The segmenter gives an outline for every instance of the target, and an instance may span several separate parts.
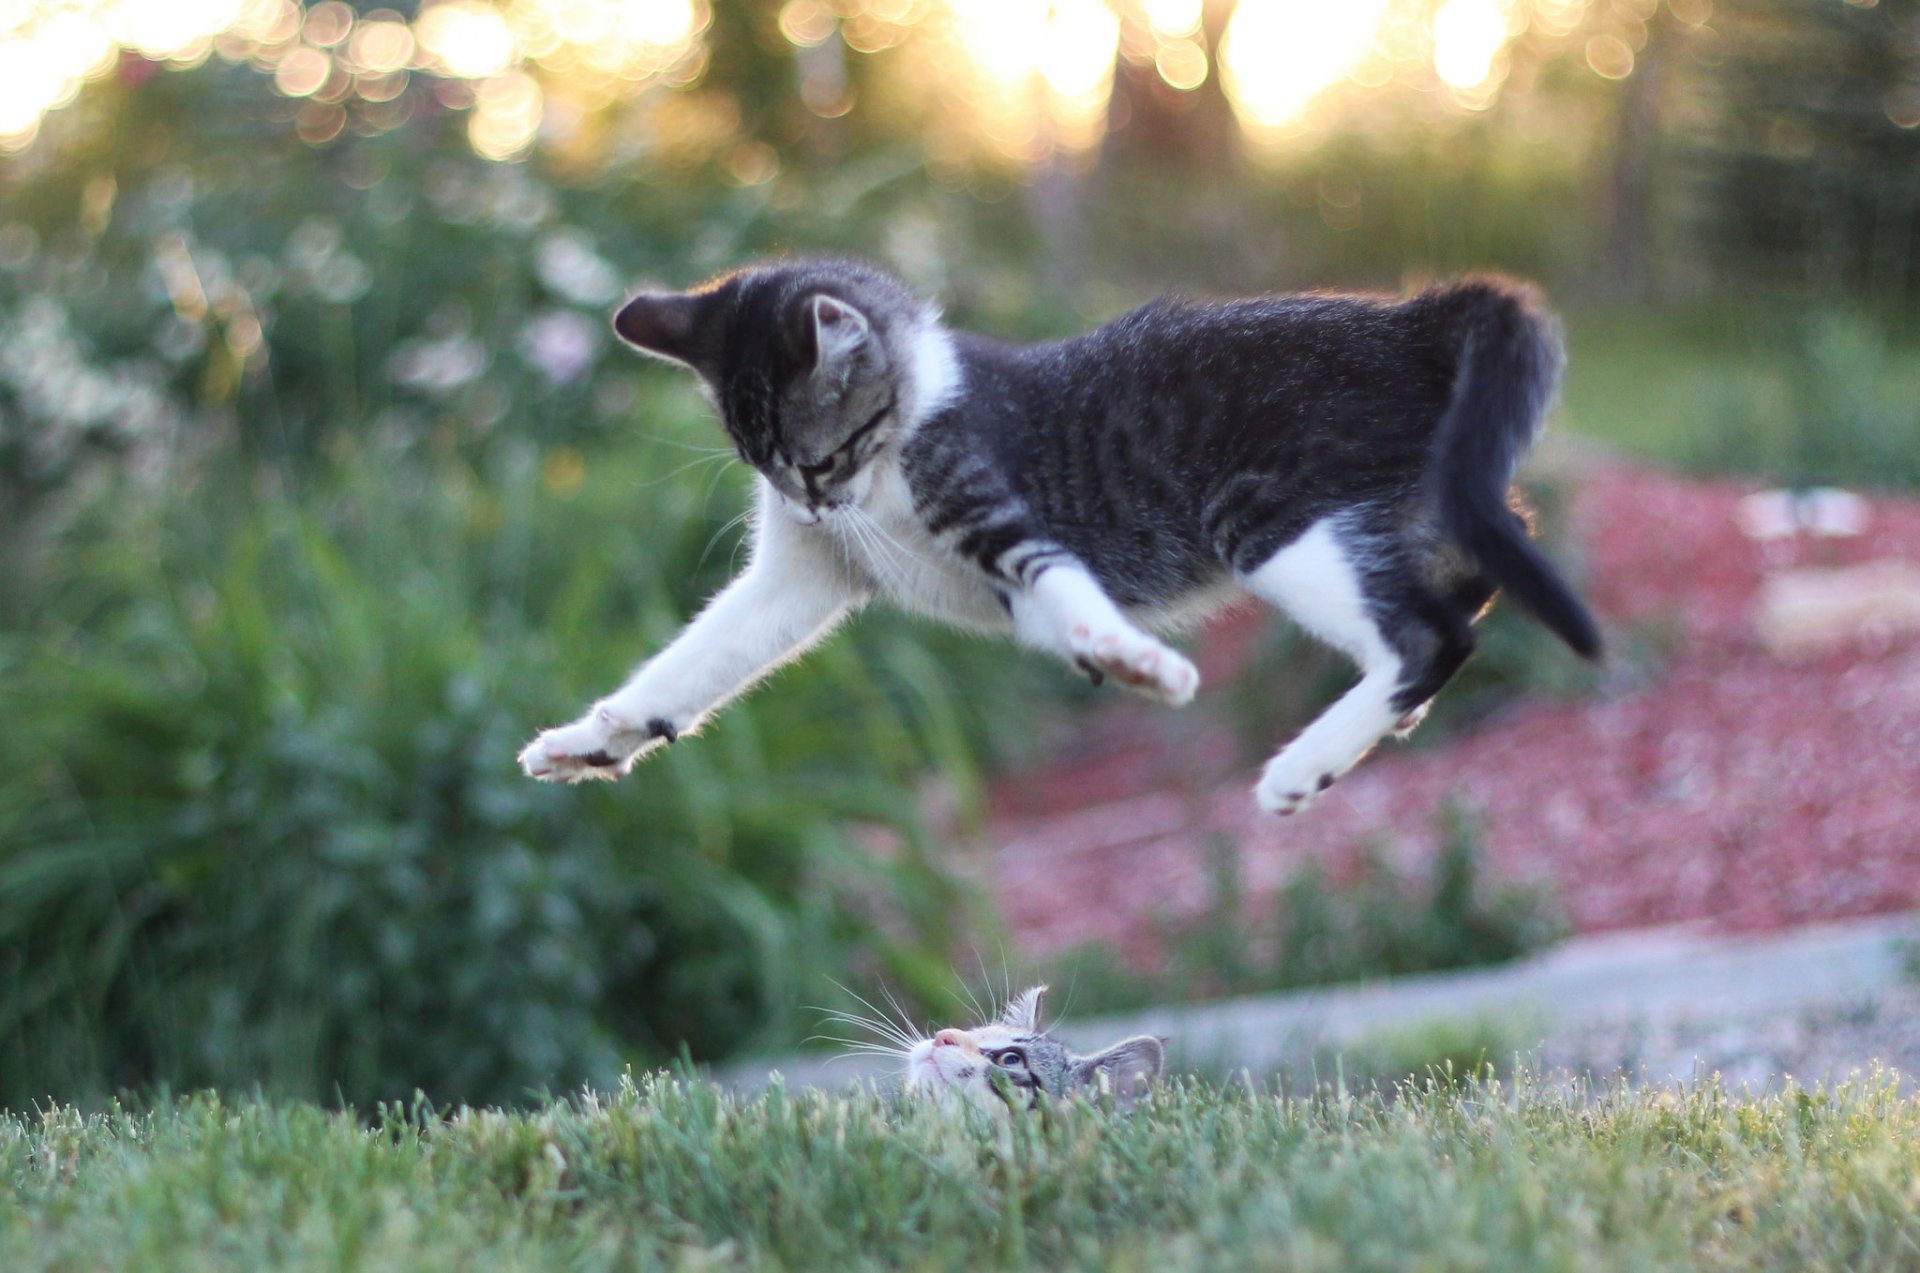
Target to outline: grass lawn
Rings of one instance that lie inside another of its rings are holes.
[[[65,1108],[0,1120],[8,1198],[0,1208],[0,1268],[35,1269],[232,1269],[909,1268],[1580,1269],[1913,1267],[1920,1259],[1920,1105],[1877,1080],[1831,1092],[1787,1090],[1747,1100],[1716,1091],[1615,1093],[1580,1101],[1539,1085],[1456,1084],[1401,1096],[1286,1100],[1204,1085],[1177,1086],[1130,1116],[1079,1107],[1030,1116],[942,1111],[886,1095],[725,1097],[711,1087],[662,1078],[523,1113],[393,1114],[380,1126],[312,1107],[197,1098],[93,1117]]]

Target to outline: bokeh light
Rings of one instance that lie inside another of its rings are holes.
[[[1484,109],[1504,90],[1511,40],[1523,30],[1570,43],[1596,75],[1615,80],[1632,74],[1656,0],[1625,0],[1597,9],[1593,0],[1242,0],[1214,11],[1226,28],[1209,27],[1206,0],[786,0],[768,27],[792,50],[800,102],[818,119],[839,119],[873,96],[895,119],[913,119],[935,161],[980,159],[1029,167],[1090,152],[1105,138],[1117,62],[1148,67],[1167,88],[1192,93],[1216,76],[1257,154],[1295,137],[1337,87],[1441,86],[1454,109]],[[739,180],[758,185],[772,168],[737,152],[750,142],[725,102],[671,103],[675,90],[697,88],[707,63],[712,0],[425,0],[409,15],[390,8],[361,13],[335,0],[0,0],[0,152],[31,145],[47,112],[73,101],[86,81],[109,75],[127,53],[168,66],[192,66],[213,55],[268,73],[281,94],[306,102],[295,116],[301,137],[323,145],[354,119],[360,132],[394,126],[408,117],[407,87],[425,76],[441,106],[474,111],[467,132],[479,153],[498,160],[524,157],[536,143],[607,145],[607,129],[586,124],[596,113],[645,96],[646,142],[686,159],[696,146]],[[1710,0],[1666,0],[1676,21],[1698,31],[1714,13]],[[854,66],[863,57],[889,60],[877,78]]]
[[[1509,37],[1509,17],[1505,5],[1498,0],[1445,0],[1433,17],[1434,66],[1439,78],[1450,87],[1459,90],[1472,90],[1484,84],[1495,73],[1495,62]]]
[[[1348,0],[1334,5],[1313,0],[1244,0],[1235,11],[1224,38],[1221,53],[1223,83],[1241,119],[1256,135],[1285,128],[1300,118],[1316,96],[1342,79],[1350,67],[1369,53],[1388,6],[1387,0]]]
[[[973,103],[978,130],[997,151],[1011,158],[1036,160],[1057,152],[1074,153],[1091,149],[1103,136],[1119,35],[1119,18],[1105,0],[946,0],[946,30],[964,61],[950,72],[950,88],[959,99]]]

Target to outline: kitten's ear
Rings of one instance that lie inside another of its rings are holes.
[[[702,293],[670,294],[644,293],[628,301],[614,317],[614,329],[622,339],[647,353],[698,368],[709,358],[711,342],[707,319],[710,295]]]
[[[838,372],[844,370],[849,359],[865,346],[871,336],[871,324],[867,317],[853,305],[823,292],[806,296],[795,305],[788,324],[789,343],[796,360],[818,371]]]
[[[1009,1001],[1001,1015],[1001,1022],[1015,1030],[1032,1033],[1040,1031],[1042,1000],[1049,987],[1043,984],[1029,988]]]
[[[1105,1086],[1119,1098],[1130,1099],[1148,1084],[1163,1076],[1165,1068],[1165,1050],[1163,1040],[1154,1036],[1142,1035],[1124,1040],[1095,1055],[1081,1058],[1072,1066],[1070,1087],[1098,1089],[1105,1078]]]

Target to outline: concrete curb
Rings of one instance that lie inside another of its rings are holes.
[[[1236,999],[1065,1023],[1059,1032],[1072,1043],[1089,1047],[1141,1032],[1174,1039],[1180,1054],[1216,1067],[1264,1074],[1388,1030],[1405,1030],[1442,1021],[1490,1018],[1527,1021],[1545,1034],[1628,1022],[1661,1029],[1690,1018],[1733,1019],[1834,1007],[1902,984],[1900,940],[1915,933],[1915,916],[1901,915],[1825,924],[1765,935],[1714,935],[1683,928],[1632,931],[1575,939],[1542,956],[1499,967],[1405,978],[1397,981]],[[714,1071],[718,1082],[742,1089],[759,1089],[777,1072],[793,1087],[837,1088],[892,1078],[892,1068],[881,1058],[800,1056],[737,1062]]]

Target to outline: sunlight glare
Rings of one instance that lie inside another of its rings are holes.
[[[524,155],[537,137],[544,112],[544,96],[538,83],[528,73],[513,71],[483,80],[475,88],[475,104],[468,125],[470,143],[481,156],[496,160],[517,159]]]
[[[1192,35],[1200,31],[1203,15],[1203,0],[1144,0],[1143,6],[1150,26],[1157,35],[1164,37],[1183,37]]]
[[[150,58],[165,59],[179,56],[198,42],[225,30],[242,15],[240,0],[120,0],[106,7],[102,15],[114,38],[122,45]]]
[[[30,139],[46,104],[62,92],[62,78],[39,49],[36,40],[14,38],[0,44],[0,139]]]
[[[1446,0],[1433,17],[1434,67],[1441,80],[1454,90],[1469,90],[1484,84],[1494,72],[1494,63],[1509,38],[1508,18],[1501,0]]]
[[[1033,161],[1053,149],[1080,153],[1097,145],[1103,133],[1119,36],[1119,19],[1104,0],[1052,0],[1051,5],[1030,0],[947,0],[951,36],[971,65],[967,95],[976,103],[982,128],[998,151],[1011,157]]]
[[[1242,0],[1228,26],[1220,53],[1223,84],[1242,124],[1256,132],[1279,130],[1296,121],[1318,94],[1343,78],[1350,67],[1368,54],[1387,9],[1387,0]]]
[[[518,51],[511,30],[496,8],[469,0],[445,0],[421,12],[414,32],[421,48],[452,76],[467,79],[483,79],[500,74],[515,63]]]

